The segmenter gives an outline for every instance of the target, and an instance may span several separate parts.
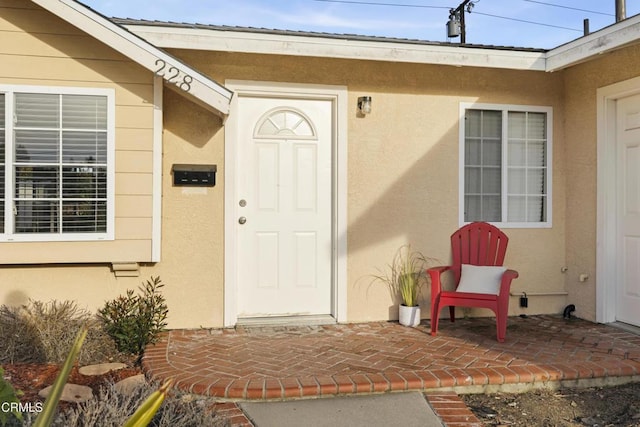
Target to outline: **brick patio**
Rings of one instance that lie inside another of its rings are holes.
[[[495,338],[495,321],[490,318],[450,321],[442,321],[437,338],[430,336],[428,321],[417,328],[407,328],[391,322],[314,326],[278,327],[240,327],[233,329],[174,330],[167,333],[157,345],[148,349],[142,364],[152,379],[175,378],[178,389],[228,400],[300,398],[330,396],[343,394],[422,390],[436,411],[438,398],[428,398],[447,391],[462,393],[504,390],[524,390],[531,387],[600,384],[616,382],[640,381],[640,336],[613,327],[575,319],[567,320],[553,316],[534,316],[528,318],[510,317],[506,343],[498,343]],[[447,425],[473,425],[477,420],[468,419],[467,423]]]

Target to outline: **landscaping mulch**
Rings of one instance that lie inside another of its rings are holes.
[[[541,427],[576,427],[580,426],[599,427],[640,427],[640,382],[627,384],[609,387],[595,387],[579,389],[539,390],[518,394],[501,393],[491,394],[461,395],[462,399],[472,411],[486,426]]]
[[[45,400],[37,394],[43,389],[53,384],[60,370],[61,366],[57,364],[33,364],[21,363],[19,364],[8,364],[2,365],[5,372],[4,376],[12,385],[16,390],[20,390],[23,394],[20,398],[21,402],[26,403],[33,403]],[[142,373],[141,369],[133,366],[111,371],[101,375],[90,376],[80,374],[78,370],[78,366],[74,366],[69,377],[68,383],[87,386],[91,388],[96,396],[100,387],[110,383],[114,383],[131,376],[137,375]],[[74,403],[61,402],[61,409],[68,407]]]

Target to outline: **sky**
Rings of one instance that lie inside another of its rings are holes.
[[[456,42],[460,39],[447,39],[446,28],[450,8],[455,8],[464,0],[230,0],[79,0],[102,14],[111,17],[262,28],[419,39],[440,42]],[[583,36],[583,19],[588,19],[591,32],[615,23],[615,0],[472,0],[473,7],[470,13],[466,13],[466,43],[541,48],[553,48]],[[626,0],[626,17],[640,13],[640,0]]]

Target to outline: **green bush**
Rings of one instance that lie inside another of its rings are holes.
[[[88,335],[79,358],[81,364],[99,363],[120,358],[114,342],[104,329],[102,322],[94,315],[85,310],[78,308],[74,301],[51,301],[46,303],[39,301],[30,300],[28,304],[18,307],[2,305],[0,311],[0,363],[62,363],[65,359],[69,349],[73,343],[77,333],[84,324],[88,325]]]
[[[159,291],[164,286],[159,277],[152,277],[139,288],[141,295],[135,295],[133,290],[127,290],[126,296],[120,296],[114,300],[107,302],[103,308],[98,311],[99,316],[105,324],[105,329],[114,340],[119,351],[138,356],[138,363],[140,362],[146,346],[157,342],[160,333],[165,330],[168,311],[164,296]]]

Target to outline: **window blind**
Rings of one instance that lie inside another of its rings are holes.
[[[542,113],[516,112],[508,112],[509,121],[508,132],[509,137],[508,152],[508,222],[545,222],[546,168],[545,160],[546,138],[546,115]]]
[[[547,140],[547,113],[539,112],[468,109],[465,114],[464,193],[464,218],[465,222],[478,221],[501,222],[546,222],[547,208]]]
[[[48,233],[73,232],[86,233],[105,232],[107,221],[107,100],[105,96],[44,94],[34,93],[15,93],[14,153],[15,193],[15,233]]]

